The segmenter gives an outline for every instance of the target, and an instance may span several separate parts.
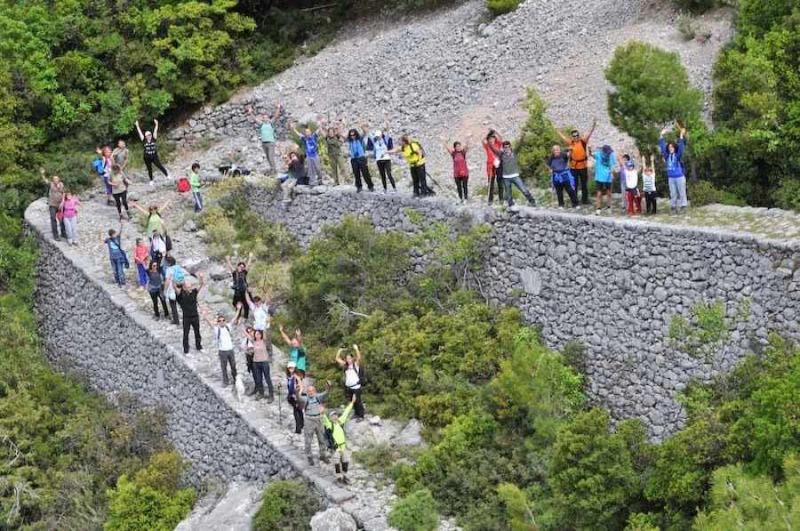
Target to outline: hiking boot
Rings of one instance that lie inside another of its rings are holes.
[[[350,485],[351,482],[350,481],[346,476],[343,476],[341,479],[343,484],[348,485]]]
[[[272,404],[274,401],[274,397],[272,396],[270,396],[267,398],[267,402],[270,404]]]
[[[321,457],[320,455],[320,461],[326,464],[330,464],[330,457],[326,455],[322,455]]]

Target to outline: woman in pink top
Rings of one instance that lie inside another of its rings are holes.
[[[137,238],[133,254],[135,263],[137,268],[138,276],[139,289],[144,289],[148,283],[148,268],[149,248],[142,238]]]
[[[79,199],[70,192],[65,190],[60,207],[63,217],[63,221],[68,244],[77,245],[77,214],[80,203]]]

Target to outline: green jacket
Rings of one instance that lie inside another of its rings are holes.
[[[327,413],[322,416],[322,423],[325,428],[331,430],[335,449],[345,448],[346,442],[344,427],[353,408],[353,403],[351,402],[339,417],[335,423],[328,417]]]

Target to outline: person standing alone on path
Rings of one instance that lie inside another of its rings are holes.
[[[457,189],[458,196],[461,204],[468,200],[468,183],[469,173],[466,158],[468,148],[459,142],[454,142],[452,148],[445,144],[445,148],[452,158],[453,164],[453,174]]]
[[[230,381],[235,382],[237,373],[235,360],[233,336],[230,327],[226,322],[225,316],[221,313],[218,314],[215,321],[210,318],[205,312],[204,316],[209,326],[213,329],[215,341],[217,347],[221,370],[223,386],[228,386]],[[228,379],[228,366],[230,367],[232,381]]]
[[[140,140],[144,143],[143,157],[147,170],[149,178],[149,185],[154,186],[152,165],[154,165],[169,179],[169,173],[165,168],[161,162],[158,154],[157,143],[156,144],[159,124],[154,118],[154,128],[152,132],[148,131],[142,132],[138,119],[135,124]]]
[[[312,453],[312,439],[316,437],[319,450],[319,459],[326,464],[330,462],[328,455],[327,446],[324,430],[322,423],[322,415],[324,411],[324,407],[323,403],[327,395],[327,391],[318,393],[315,386],[311,385],[306,387],[305,382],[298,388],[298,400],[304,412],[304,425],[303,429],[304,439],[304,449],[309,465],[314,466],[315,464]]]
[[[569,148],[570,168],[576,181],[575,191],[581,190],[581,202],[585,205],[589,205],[588,180],[589,180],[588,167],[589,152],[587,147],[592,135],[596,128],[597,121],[595,118],[587,135],[581,136],[578,130],[572,130],[569,139],[558,130],[557,133]]]
[[[201,187],[202,185],[200,177],[198,173],[200,170],[200,164],[196,162],[191,165],[191,169],[189,175],[189,180],[194,206],[194,212],[201,212],[203,209],[203,200],[201,192]]]
[[[300,137],[300,141],[303,143],[308,173],[309,185],[314,186],[322,184],[322,168],[319,156],[319,136],[317,131],[312,131],[307,125],[304,129],[302,133],[297,129],[295,124],[293,131]]]
[[[274,123],[280,116],[282,109],[281,103],[277,103],[275,109],[272,113],[256,116],[253,107],[247,107],[247,113],[251,121],[258,123],[260,120],[259,132],[263,150],[265,154],[270,173],[274,175],[277,171],[277,162],[275,146],[276,146],[276,139]]]
[[[176,284],[176,299],[181,308],[183,324],[183,339],[182,341],[184,354],[189,355],[189,334],[190,328],[194,330],[195,347],[198,352],[202,352],[202,344],[200,330],[200,318],[198,308],[198,301],[199,293],[205,285],[205,278],[202,274],[198,274],[200,281],[199,287],[193,287],[190,281],[186,278],[182,284]]]
[[[666,166],[666,172],[668,179],[670,195],[670,210],[672,214],[682,213],[685,211],[688,204],[686,192],[686,179],[682,159],[685,152],[686,142],[686,128],[680,127],[679,136],[677,143],[667,143],[664,137],[669,129],[662,129],[659,140],[659,147]]]
[[[58,214],[64,197],[64,186],[58,175],[53,175],[49,181],[47,178],[43,167],[40,171],[43,182],[48,185],[48,203],[51,228],[52,235],[54,240],[59,241],[61,237],[66,238],[66,230],[63,222],[63,218]]]
[[[344,372],[344,379],[345,391],[347,399],[353,403],[355,408],[355,415],[358,420],[363,420],[365,413],[362,398],[361,399],[364,372],[361,364],[362,360],[362,356],[358,346],[354,344],[353,349],[355,357],[348,352],[343,360],[342,355],[343,349],[339,349],[336,356],[336,361]]]
[[[494,190],[496,184],[497,188],[498,198],[501,203],[504,199],[504,188],[502,178],[502,168],[500,158],[496,156],[494,150],[502,150],[502,139],[494,129],[490,129],[483,144],[484,150],[486,154],[486,169],[488,184],[488,203],[492,205],[494,198]]]

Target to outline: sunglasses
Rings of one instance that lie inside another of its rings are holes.
[[[579,136],[579,134],[577,133],[573,133],[572,136],[572,138],[578,138]]]

